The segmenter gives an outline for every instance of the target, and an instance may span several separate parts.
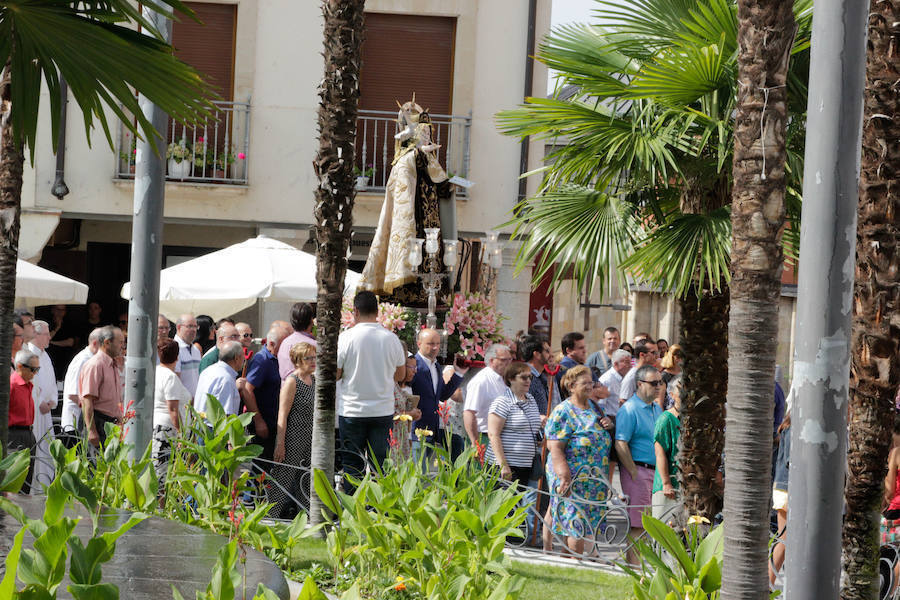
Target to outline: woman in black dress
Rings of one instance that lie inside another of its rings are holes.
[[[280,463],[271,470],[275,481],[270,483],[268,495],[270,501],[275,505],[269,516],[276,518],[292,518],[299,508],[294,500],[299,501],[304,511],[309,509],[310,462],[314,405],[314,373],[316,366],[316,348],[305,342],[299,342],[290,349],[290,357],[295,369],[282,383],[280,394],[274,457],[275,462]]]

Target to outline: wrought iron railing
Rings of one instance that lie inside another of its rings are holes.
[[[394,156],[395,142],[395,134],[399,132],[396,111],[360,110],[357,119],[356,166],[360,173],[370,168],[376,170],[364,189],[368,191],[383,192],[388,180]],[[471,116],[430,114],[433,127],[433,141],[441,146],[438,151],[438,160],[450,176],[456,175],[464,178],[468,177],[470,153]],[[464,196],[466,192],[465,188],[457,187],[457,196]]]
[[[164,140],[167,145],[166,180],[171,181],[243,185],[248,183],[249,140],[250,126],[250,102],[227,102],[214,102],[215,109],[205,120],[192,126],[169,120]],[[120,125],[115,173],[116,178],[126,179],[134,176],[136,147],[134,134]]]

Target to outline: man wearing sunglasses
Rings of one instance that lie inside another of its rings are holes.
[[[10,376],[10,389],[8,419],[8,441],[7,448],[10,453],[26,448],[31,450],[35,445],[35,439],[32,430],[35,408],[32,396],[33,390],[33,385],[32,381],[40,369],[38,356],[29,350],[24,349],[17,352],[14,359],[15,369]],[[34,452],[30,459],[30,467],[21,491],[25,493],[30,493],[32,476],[34,469]]]
[[[642,513],[650,511],[651,495],[656,459],[654,444],[654,429],[657,418],[661,415],[662,410],[655,401],[659,387],[662,383],[659,371],[651,364],[645,364],[635,370],[636,391],[619,409],[616,420],[616,440],[615,445],[620,466],[620,475],[623,492],[629,497],[629,515],[632,539],[637,539],[643,531],[641,517]],[[627,561],[632,564],[637,564],[637,554],[630,548],[627,553]]]

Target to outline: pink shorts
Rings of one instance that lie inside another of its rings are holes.
[[[624,468],[620,470],[620,478],[624,495],[628,496],[630,527],[635,528],[642,528],[641,514],[650,513],[651,493],[655,470],[637,466],[638,475],[636,481]]]

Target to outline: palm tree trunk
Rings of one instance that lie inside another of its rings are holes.
[[[311,466],[326,473],[329,481],[333,481],[334,463],[334,438],[337,341],[340,330],[341,306],[352,222],[352,212],[355,195],[355,180],[353,173],[359,91],[359,75],[364,27],[364,0],[322,0],[324,22],[324,76],[319,89],[320,103],[318,118],[320,146],[314,165],[319,182],[316,193],[317,280],[318,284],[317,323],[318,360],[316,374],[316,393],[311,462]],[[314,524],[321,522],[324,506],[311,488],[310,521]]]
[[[900,237],[900,149],[900,124],[896,120],[900,105],[900,90],[896,85],[900,72],[900,0],[872,0],[869,13],[866,76],[856,251],[857,255],[851,357],[848,469],[845,492],[847,508],[842,535],[842,561],[845,574],[840,597],[847,600],[878,598],[879,515],[891,439],[894,395],[900,382],[900,330],[892,318],[900,308],[900,249],[897,242]]]
[[[686,357],[683,369],[684,391],[682,396],[680,449],[678,465],[683,501],[688,515],[701,515],[711,520],[721,510],[721,494],[717,480],[724,440],[724,406],[727,388],[728,368],[727,364],[729,297],[727,287],[722,293],[699,292],[695,288],[690,295],[680,301],[681,323],[679,340]]]
[[[0,456],[5,456],[8,438],[9,383],[12,343],[12,326],[14,307],[21,206],[21,192],[23,180],[24,144],[16,139],[11,124],[0,127],[0,281],[4,282],[0,288]],[[9,69],[5,67],[0,84],[0,119],[5,121],[11,109],[11,82]]]
[[[726,467],[724,507],[725,544],[721,596],[724,600],[768,597],[767,556],[771,499],[775,357],[783,259],[781,237],[785,222],[785,132],[787,120],[787,91],[785,86],[795,29],[791,0],[738,0],[738,97],[735,129],[734,178],[732,213],[732,269],[729,343],[728,408],[725,445]]]

